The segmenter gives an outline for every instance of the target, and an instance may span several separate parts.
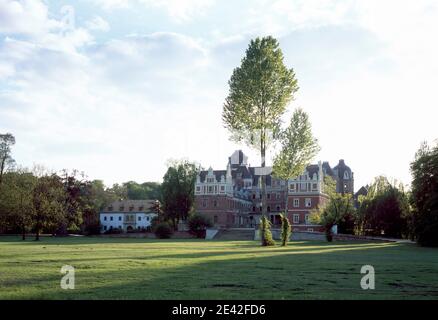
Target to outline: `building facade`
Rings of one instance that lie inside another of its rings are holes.
[[[121,201],[117,201],[104,208],[104,209],[100,214],[100,218],[101,232],[106,232],[114,229],[118,229],[124,232],[132,232],[145,230],[151,226],[152,219],[158,215],[152,211],[157,200],[123,200]]]
[[[262,211],[261,200],[262,196],[260,183],[262,174],[266,175],[267,213],[274,226],[280,224],[279,215],[285,212],[286,200],[287,198],[287,215],[292,225],[293,230],[314,231],[321,231],[321,226],[312,224],[309,219],[311,211],[325,202],[327,197],[324,193],[324,187],[323,180],[325,175],[330,175],[336,182],[338,192],[354,192],[354,174],[342,159],[337,166],[332,169],[328,162],[308,166],[303,174],[296,178],[288,181],[277,179],[270,173],[271,168],[267,168],[263,173],[261,168],[248,166],[248,159],[241,150],[237,150],[229,157],[226,170],[209,170],[200,172],[197,178],[195,188],[195,206],[196,212],[208,216],[217,228],[241,228],[256,227],[261,217]]]

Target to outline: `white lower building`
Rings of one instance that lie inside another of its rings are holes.
[[[152,219],[158,215],[154,211],[154,207],[158,201],[152,200],[125,200],[123,201],[116,201],[105,208],[100,214],[100,218],[101,232],[106,232],[115,229],[119,229],[125,232],[143,231],[152,225]]]

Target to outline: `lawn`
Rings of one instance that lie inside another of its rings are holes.
[[[286,248],[280,247],[263,248],[253,241],[150,240],[142,239],[79,238],[44,238],[39,242],[30,241],[23,242],[14,237],[0,237],[0,299],[411,299],[438,299],[438,249],[422,248],[409,244],[340,242],[330,244],[323,242],[295,242]],[[360,270],[363,265],[373,265],[376,272],[376,289],[372,291],[362,290],[360,286]],[[73,265],[76,271],[76,290],[61,290],[60,285],[61,275],[60,270],[63,265]]]

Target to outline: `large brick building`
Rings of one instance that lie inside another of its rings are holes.
[[[215,226],[220,228],[241,227],[256,227],[261,216],[261,207],[260,168],[248,166],[248,159],[241,150],[234,152],[228,161],[226,170],[209,170],[200,172],[197,178],[195,189],[195,208],[198,213],[208,216],[213,222]],[[308,166],[305,172],[297,178],[287,181],[276,179],[269,173],[266,178],[267,189],[267,211],[272,223],[277,226],[280,222],[279,216],[285,209],[286,196],[288,203],[288,215],[294,230],[318,231],[322,228],[318,225],[312,225],[309,220],[311,210],[326,201],[323,182],[324,175],[331,175],[337,183],[337,191],[341,193],[354,193],[354,175],[350,168],[346,166],[344,160],[340,160],[338,165],[333,168],[326,162]]]

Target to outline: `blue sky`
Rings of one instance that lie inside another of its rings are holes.
[[[289,114],[299,105],[309,113],[322,149],[317,158],[335,165],[339,159],[345,159],[356,174],[356,189],[381,174],[410,183],[409,164],[422,141],[432,141],[437,138],[437,130],[438,36],[438,3],[434,1],[395,1],[261,0],[243,1],[187,0],[100,0],[54,1],[26,0],[20,1],[0,0],[0,132],[12,132],[18,140],[13,152],[18,163],[29,168],[38,163],[56,171],[65,168],[82,170],[92,179],[103,179],[107,185],[130,180],[143,181],[160,181],[165,172],[167,159],[185,158],[219,169],[224,169],[228,156],[239,147],[249,154],[251,165],[260,165],[257,152],[231,142],[221,122],[222,106],[228,90],[227,83],[233,69],[238,66],[251,38],[273,34],[279,40],[288,66],[294,68],[301,88],[289,109]]]

